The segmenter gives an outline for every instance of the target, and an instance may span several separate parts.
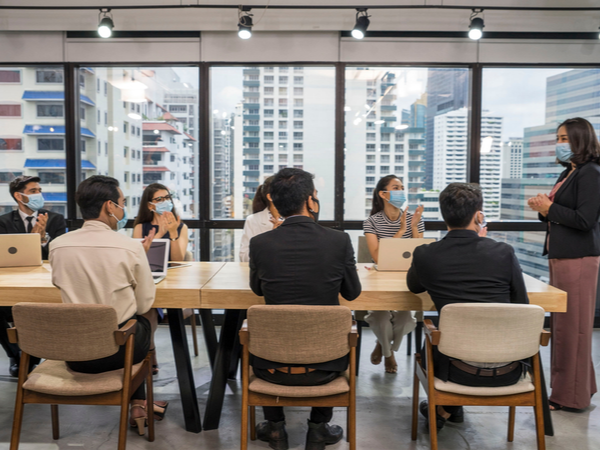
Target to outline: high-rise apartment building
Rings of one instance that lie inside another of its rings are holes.
[[[523,138],[515,137],[511,137],[508,141],[503,143],[502,152],[502,174],[503,178],[507,178],[514,179],[522,177],[523,157]]]

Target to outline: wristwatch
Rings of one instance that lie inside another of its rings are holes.
[[[41,242],[42,244],[46,244],[50,239],[50,237],[48,233],[46,232],[44,236],[42,237],[41,238]]]

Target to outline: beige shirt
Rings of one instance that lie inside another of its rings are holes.
[[[92,304],[102,304],[114,307],[117,313],[118,322],[121,323],[136,314],[144,314],[151,308],[154,301],[156,289],[145,252],[141,243],[113,230],[107,225],[99,221],[86,221],[81,229],[67,233],[50,242],[49,260],[52,267],[52,283],[61,290],[63,303]]]

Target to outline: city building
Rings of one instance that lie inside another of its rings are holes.
[[[502,170],[503,178],[508,178],[513,179],[522,177],[523,138],[518,137],[511,137],[508,141],[503,143],[502,152]]]

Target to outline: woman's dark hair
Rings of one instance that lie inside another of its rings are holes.
[[[294,168],[284,168],[274,176],[270,186],[270,192],[274,205],[281,216],[286,217],[300,213],[310,197],[313,196],[315,188],[313,181],[313,175],[303,170]]]
[[[581,165],[590,162],[600,164],[600,145],[594,128],[588,120],[578,117],[565,120],[557,128],[557,132],[563,125],[566,129],[571,150],[574,155],[570,160],[577,165]],[[570,163],[559,162],[566,167],[571,167]]]
[[[378,192],[385,191],[390,182],[395,179],[401,179],[394,174],[390,174],[380,179],[377,184],[373,192],[371,216],[383,210],[385,203],[384,199],[382,199]]]
[[[270,185],[274,177],[274,175],[265,179],[262,185],[258,187],[253,200],[252,207],[252,213],[254,214],[264,210],[268,207],[269,203],[267,195],[270,191]]]
[[[453,228],[466,228],[471,221],[475,213],[483,209],[483,197],[481,189],[478,185],[467,183],[451,183],[442,191],[439,197],[440,209],[444,220],[448,227]]]
[[[140,201],[138,213],[135,219],[134,224],[134,228],[137,224],[144,223],[150,223],[153,219],[153,211],[148,208],[148,203],[152,201],[156,192],[160,190],[165,190],[168,192],[170,192],[167,187],[159,183],[152,183],[145,188],[142,196]],[[176,219],[177,217],[176,213],[174,208],[172,212],[174,215]]]
[[[81,214],[84,220],[90,220],[97,219],[100,215],[103,206],[106,201],[111,201],[118,204],[119,196],[118,188],[120,183],[115,178],[99,175],[94,175],[81,182],[78,187],[75,196],[76,202],[80,209]]]

